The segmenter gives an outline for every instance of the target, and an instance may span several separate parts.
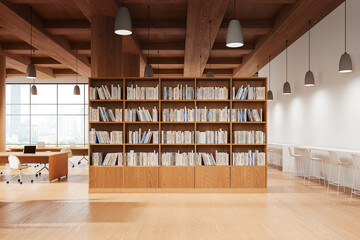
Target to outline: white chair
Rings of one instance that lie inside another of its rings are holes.
[[[303,156],[301,155],[294,154],[294,153],[291,147],[289,146],[288,145],[288,149],[290,156],[290,172],[289,179],[291,178],[291,174],[292,170],[293,170],[294,174],[301,174],[300,177],[301,175],[304,179],[304,184],[305,182],[305,174],[303,162]],[[297,158],[300,162],[300,169],[297,169],[295,166],[297,165],[296,162]],[[294,159],[294,164],[292,164],[293,160],[292,162],[291,159]],[[293,165],[293,168],[292,167]]]
[[[352,187],[351,191],[350,204],[352,204],[352,201],[353,195],[360,195],[360,191],[355,189],[355,182],[356,172],[360,170],[360,154],[352,154],[353,168],[353,176]],[[355,204],[360,204],[360,202],[358,203]]]
[[[304,149],[305,154],[305,158],[310,162],[309,173],[307,177],[308,179],[308,186],[321,186],[321,180],[324,180],[324,188],[325,186],[325,175],[324,164],[323,159],[319,158],[313,157],[309,148],[305,148],[307,149]],[[318,168],[318,173],[319,177],[316,177],[315,173],[313,176],[313,170],[315,170],[316,169],[312,166],[317,163],[320,164],[321,164],[322,176],[321,178],[320,175],[320,165]],[[318,184],[310,184],[311,180],[311,178],[318,178]]]
[[[45,142],[37,142],[37,147],[40,148],[45,148]]]
[[[68,161],[72,166],[73,169],[75,165],[74,164],[74,163],[69,160],[73,155],[72,156],[72,152],[70,148],[63,148],[59,151],[63,153],[68,153]]]
[[[22,165],[18,157],[14,156],[15,155],[10,155],[8,158],[9,164],[11,169],[20,171],[18,172],[18,181],[21,185],[23,183],[23,179],[22,177],[21,170],[29,168],[31,166],[23,165]],[[12,178],[8,179],[6,183],[9,184],[10,180],[11,180],[16,177],[17,177],[17,175],[14,175]],[[33,183],[33,181],[31,178],[31,183]]]
[[[277,168],[277,166],[274,162],[273,159],[272,155],[273,157],[272,152],[273,154],[274,150],[270,148],[269,147],[267,151],[268,155],[268,164],[271,165],[275,165],[275,168]]]
[[[337,187],[337,191],[336,192],[337,196],[339,196],[339,189],[341,185],[341,171],[344,165],[345,166],[349,166],[353,164],[351,162],[347,162],[341,161],[339,156],[338,152],[332,151],[328,151],[329,153],[330,161],[329,176],[327,192],[330,193],[332,193],[329,191],[330,185],[333,185]],[[333,181],[331,181],[331,173],[332,165],[334,165],[338,166],[338,171],[337,180]],[[345,186],[343,186],[344,190],[343,193],[345,193]]]

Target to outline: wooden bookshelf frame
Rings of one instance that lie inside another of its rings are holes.
[[[89,192],[158,192],[163,190],[187,192],[196,191],[201,192],[205,189],[225,191],[234,191],[238,192],[242,189],[246,189],[253,193],[260,189],[266,190],[267,184],[267,100],[232,100],[232,87],[238,87],[249,84],[254,87],[265,86],[265,98],[267,98],[267,78],[258,78],[251,77],[247,78],[89,78],[89,88],[104,85],[119,84],[122,88],[122,100],[91,100],[89,91],[89,108],[99,106],[113,109],[118,108],[123,108],[123,122],[90,122],[89,116],[89,131],[93,128],[106,131],[123,131],[123,144],[89,144]],[[232,114],[232,108],[263,108],[263,122],[162,122],[162,108],[181,108],[185,107],[191,108],[207,106],[207,108],[220,108],[227,106]],[[161,166],[161,152],[191,152],[213,152],[217,150],[230,153],[230,166],[198,166],[196,158],[194,166]],[[91,152],[122,152],[125,162],[125,152],[131,150],[148,152],[156,150],[159,154],[158,166],[92,166]],[[228,131],[228,144],[197,144],[195,135],[195,144],[161,144],[161,130],[173,129],[182,131],[187,130],[194,131],[217,130],[221,128]],[[265,153],[266,159],[266,166],[233,166],[232,152],[245,152],[249,150],[258,150]],[[150,128],[159,131],[159,144],[132,144],[126,143],[128,129],[139,127],[145,130]],[[147,108],[155,106],[158,110],[158,122],[125,122],[124,113],[126,108],[136,108],[141,106]],[[136,83],[140,86],[154,86],[159,85],[159,93],[158,100],[126,100],[126,87]],[[166,86],[175,86],[179,84],[194,86],[194,100],[162,100],[162,89]],[[229,100],[196,100],[196,89],[200,86],[227,86],[229,90]],[[266,139],[265,144],[233,144],[233,132],[239,129],[248,130],[260,130],[265,132]]]

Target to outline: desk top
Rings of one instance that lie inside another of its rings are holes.
[[[67,154],[68,153],[54,152],[38,152],[34,154],[25,154],[21,152],[0,152],[0,157],[9,157],[7,156],[13,155],[19,157],[35,157],[33,156],[40,157],[47,157],[55,155],[63,154]]]
[[[59,151],[64,148],[68,148],[70,147],[46,147],[44,148],[36,147],[36,151]],[[23,151],[23,148],[19,147],[15,148],[10,148],[9,147],[10,151],[14,152]],[[76,147],[74,148],[70,148],[72,150],[76,149],[81,150],[88,150],[88,147]]]

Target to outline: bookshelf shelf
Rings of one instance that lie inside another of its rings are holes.
[[[237,154],[246,154],[250,151],[258,151],[267,154],[266,138],[267,134],[267,99],[253,100],[233,100],[233,95],[241,86],[262,87],[267,93],[266,78],[133,78],[89,78],[89,97],[91,88],[106,86],[110,91],[112,85],[121,87],[121,100],[89,100],[89,107],[96,108],[100,107],[113,110],[122,109],[122,120],[125,120],[125,109],[134,109],[143,108],[148,110],[153,118],[153,108],[157,109],[157,122],[126,121],[114,122],[89,122],[89,128],[110,133],[114,131],[122,131],[122,144],[89,144],[89,157],[90,161],[89,176],[89,191],[99,192],[110,192],[114,189],[121,188],[196,188],[267,188],[267,164],[265,159],[265,165],[234,165]],[[196,121],[188,122],[168,122],[162,121],[164,114],[163,110],[169,111],[177,109],[177,114],[185,114],[179,111],[186,108],[196,120],[197,111],[202,111],[206,108],[210,114],[210,109],[220,109],[221,115],[228,108],[230,121],[233,110],[240,112],[241,109],[256,109],[261,117],[260,122],[252,121],[250,117],[247,121],[241,121],[236,117],[237,121],[205,122]],[[194,132],[195,144],[178,144],[162,143],[161,131],[189,131]],[[235,131],[246,131],[263,132],[265,136],[265,144],[241,144],[233,143]],[[219,144],[204,144],[196,143],[197,131],[201,132],[212,131],[227,131],[227,143]],[[171,154],[194,154],[195,165],[163,165],[162,153]],[[149,129],[154,133],[158,132],[159,143],[134,144],[126,143],[129,138],[128,134],[132,134],[142,128],[141,136]],[[102,153],[104,156],[109,153],[116,153],[122,155],[122,164],[113,166],[101,165],[92,165],[92,153]],[[211,88],[216,87],[222,89],[227,88],[227,92],[218,92],[220,97],[228,95],[228,99],[197,99],[198,89]],[[150,93],[150,98],[152,98],[158,94],[157,99],[128,99],[128,94],[134,96],[134,92],[128,92],[128,87],[134,86],[158,89]],[[151,155],[152,163],[145,162],[140,165],[130,166],[126,164],[126,159],[132,151],[147,153],[145,156]],[[199,153],[205,153],[213,156],[217,153],[228,155],[228,165],[204,165],[205,161]],[[163,95],[168,95],[170,87],[175,91],[170,94],[182,94],[194,99],[165,100]],[[189,86],[193,90],[193,94],[187,92]],[[180,84],[184,88],[177,88]],[[198,165],[200,160],[202,165]]]

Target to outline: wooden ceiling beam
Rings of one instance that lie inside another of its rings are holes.
[[[76,75],[76,72],[71,69],[54,69],[54,74],[57,76],[72,76]]]
[[[285,41],[288,40],[290,45],[300,37],[308,30],[307,22],[310,18],[313,26],[317,23],[341,4],[343,0],[327,0],[325,5],[323,1],[315,0],[297,0],[294,4],[286,6],[277,16],[274,22],[274,27],[267,35],[260,37],[256,44],[255,48],[252,53],[244,57],[242,66],[241,64],[233,70],[234,77],[251,76],[257,71],[257,66],[262,67],[267,64],[269,55],[275,57],[285,49]]]
[[[25,73],[22,72],[15,69],[8,69],[10,68],[6,69],[6,75],[9,76],[25,76]]]
[[[209,48],[211,48],[214,42],[229,3],[229,0],[217,1],[219,0],[188,0],[186,36],[184,66],[184,76],[187,77],[199,76],[200,72],[203,72],[206,63],[209,57]],[[212,20],[212,34],[211,32],[212,39],[209,39],[209,20]],[[202,60],[200,64],[200,56],[202,56]]]
[[[37,64],[44,64],[49,65],[56,64],[58,64],[56,65],[61,64],[61,63],[55,60],[55,59],[43,57],[33,57],[32,59],[32,63],[36,65]]]
[[[87,35],[91,35],[91,26],[90,22],[86,19],[46,19],[44,20],[43,21],[43,25],[46,30],[50,33],[56,35],[67,35],[76,34]]]
[[[296,0],[247,0],[248,3],[265,4],[292,4],[296,2]]]
[[[33,46],[53,58],[65,65],[67,67],[75,70],[76,62],[76,53],[70,49],[70,45],[67,40],[59,36],[54,36],[46,31],[43,26],[42,21],[34,11],[32,15],[33,21],[32,35],[33,37]],[[16,37],[30,44],[30,8],[26,6],[18,4],[13,4],[6,0],[0,1],[0,22],[3,28]],[[86,76],[90,76],[91,71],[88,59],[84,56],[79,55],[78,68],[79,74]]]

